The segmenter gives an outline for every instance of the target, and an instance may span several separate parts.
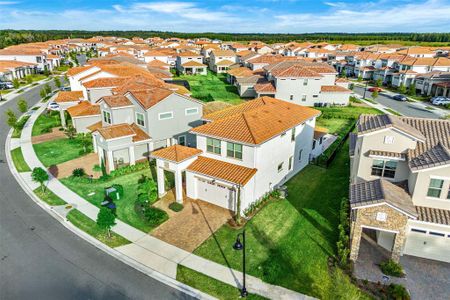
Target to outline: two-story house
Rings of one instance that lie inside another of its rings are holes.
[[[206,115],[203,118],[207,123],[190,130],[197,138],[196,149],[182,147],[178,145],[153,152],[151,156],[157,159],[158,191],[164,191],[164,180],[162,174],[166,171],[175,172],[177,202],[182,202],[182,178],[185,178],[187,197],[206,201],[233,211],[244,211],[249,205],[284,183],[308,164],[314,136],[315,120],[321,113],[316,110],[268,97],[262,97],[248,102]]]
[[[176,69],[178,73],[185,74],[189,74],[196,75],[194,74],[207,75],[207,66],[203,64],[203,56],[194,52],[190,51],[186,51],[177,54],[176,61]]]
[[[371,236],[378,244],[392,253],[392,258],[397,261],[401,255],[405,254],[443,261],[450,262],[450,121],[444,120],[423,119],[385,115],[361,115],[358,121],[356,134],[351,135],[350,151],[351,163],[350,203],[351,209],[351,251],[350,258],[355,261],[358,257],[361,236]]]
[[[210,53],[209,62],[209,68],[213,71],[217,73],[226,73],[232,65],[236,63],[237,59],[236,53],[232,50],[215,50]]]
[[[102,97],[98,102],[101,116],[101,122],[92,125],[89,129],[93,131],[94,151],[99,155],[99,162],[103,161],[110,171],[128,164],[134,165],[137,160],[148,158],[150,151],[175,144],[190,146],[196,146],[195,136],[189,132],[192,128],[202,124],[201,118],[203,111],[203,104],[197,100],[177,93],[169,89],[157,87],[149,87],[144,89],[130,90],[122,94]]]

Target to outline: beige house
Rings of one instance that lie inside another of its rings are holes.
[[[450,121],[412,118],[387,115],[361,115],[358,121],[357,132],[351,136],[350,150],[351,164],[350,200],[351,212],[351,251],[350,258],[355,261],[358,257],[361,236],[371,237],[382,247],[392,252],[392,258],[398,261],[401,255],[406,254],[431,259],[450,262]]]

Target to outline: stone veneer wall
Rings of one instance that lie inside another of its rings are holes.
[[[354,261],[358,258],[361,236],[363,227],[367,226],[383,230],[383,229],[397,232],[395,236],[394,245],[392,251],[392,259],[398,262],[404,246],[406,225],[408,220],[407,215],[403,214],[396,210],[385,204],[375,206],[356,208],[352,210],[352,217],[350,237],[351,237],[351,246],[350,259]],[[381,221],[377,220],[377,213],[386,213],[386,221]],[[356,214],[356,220],[353,215],[353,214]]]

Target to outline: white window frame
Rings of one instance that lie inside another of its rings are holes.
[[[112,120],[111,113],[109,111],[105,111],[104,109],[103,114],[103,121],[108,124],[112,124]],[[105,117],[108,116],[107,118]]]
[[[173,111],[169,111],[167,112],[163,112],[158,114],[158,120],[167,120],[172,119],[174,114],[173,115]],[[160,117],[165,114],[170,114],[170,117],[164,118]]]
[[[198,114],[199,110],[197,107],[193,107],[191,108],[186,108],[185,111],[185,115],[187,116],[194,115]],[[195,110],[195,112],[188,112],[192,110]]]
[[[145,127],[145,118],[144,114],[137,112],[135,113],[136,117],[136,124],[140,126]],[[142,116],[142,120],[143,124],[139,124],[139,120],[138,116]]]

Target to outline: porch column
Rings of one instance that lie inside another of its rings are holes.
[[[446,86],[444,89],[443,96],[446,97],[447,97],[447,90],[448,90]]]
[[[59,111],[60,113],[61,123],[62,127],[64,127],[65,129],[66,125],[65,114],[64,110],[60,107]]]
[[[129,161],[130,165],[135,165],[135,156],[134,145],[133,145],[129,147]]]
[[[165,189],[165,184],[164,171],[165,170],[160,167],[156,166],[157,172],[157,179],[158,193],[159,197],[163,197],[166,194]]]
[[[391,258],[396,262],[399,262],[402,252],[405,240],[405,233],[404,231],[400,231],[395,235],[394,244],[392,250]]]
[[[109,172],[113,171],[115,169],[114,165],[113,152],[111,151],[107,151],[107,157]]]
[[[97,153],[98,151],[97,146],[96,137],[97,136],[93,135],[92,134],[93,146],[94,153]]]
[[[362,232],[362,228],[360,225],[354,224],[353,231],[351,235],[351,243],[350,248],[351,246],[350,258],[352,261],[356,261],[358,257],[359,253],[360,243]]]
[[[183,202],[183,195],[182,176],[182,172],[178,170],[174,172],[175,176],[175,184],[176,200],[177,202],[182,204]]]

